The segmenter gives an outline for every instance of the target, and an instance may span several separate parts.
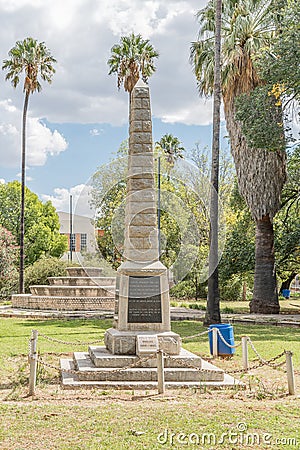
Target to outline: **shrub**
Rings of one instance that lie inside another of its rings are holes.
[[[242,300],[242,281],[237,277],[231,277],[231,278],[227,280],[227,282],[220,283],[220,299],[223,301],[237,301]]]
[[[16,267],[18,255],[18,247],[14,238],[11,232],[10,232],[0,225],[0,297],[2,298],[9,297],[11,293],[17,289],[18,277],[18,273]]]
[[[61,259],[53,257],[42,257],[32,265],[26,268],[25,273],[25,288],[26,292],[29,292],[29,285],[45,285],[49,284],[48,277],[59,276],[67,276],[66,268],[71,264],[67,261],[62,261]]]
[[[190,280],[184,280],[173,286],[170,290],[170,294],[172,297],[179,298],[195,298],[196,291],[195,284]],[[206,287],[203,285],[199,285],[198,288],[198,297],[206,297]]]
[[[206,311],[206,306],[199,303],[192,303],[194,304],[190,304],[189,307],[191,309]]]

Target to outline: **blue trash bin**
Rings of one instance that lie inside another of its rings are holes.
[[[282,295],[285,299],[289,299],[290,297],[290,290],[288,289],[283,289],[282,291]]]
[[[226,342],[230,345],[234,345],[234,339],[233,326],[229,324],[213,324],[209,326],[209,329],[217,328],[219,330],[223,337]],[[220,356],[224,356],[233,355],[235,352],[235,348],[228,347],[221,339],[218,333],[218,355]],[[209,332],[209,342],[211,356],[213,353],[213,332]]]

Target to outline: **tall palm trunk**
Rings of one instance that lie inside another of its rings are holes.
[[[256,221],[255,269],[253,298],[250,303],[250,313],[256,313],[275,314],[279,313],[280,308],[278,298],[275,264],[274,245],[274,236],[273,225],[270,219],[269,214]]]
[[[26,155],[26,125],[28,105],[30,92],[26,90],[23,109],[22,132],[22,144],[21,167],[21,193],[20,216],[20,250],[19,283],[19,293],[22,294],[25,292],[24,285],[24,262],[25,258],[24,245],[25,221],[25,183]]]
[[[285,152],[280,150],[272,151],[261,149],[253,149],[248,146],[241,130],[241,124],[235,120],[235,111],[233,106],[228,104],[224,98],[226,122],[231,142],[231,148],[237,173],[239,191],[246,200],[256,224],[256,242],[255,265],[254,292],[250,307],[252,313],[278,313],[280,308],[278,300],[274,254],[274,237],[272,221],[274,216],[280,207],[281,191],[286,178],[286,157]]]
[[[219,219],[218,202],[219,180],[219,158],[220,136],[220,116],[221,94],[221,26],[222,0],[216,0],[216,21],[215,44],[214,84],[213,128],[212,157],[211,184],[212,184],[210,204],[210,237],[209,268],[208,291],[206,314],[204,324],[207,325],[221,322],[220,311],[219,278],[218,271],[218,223]]]

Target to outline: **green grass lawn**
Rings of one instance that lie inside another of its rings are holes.
[[[247,386],[247,390],[211,391],[207,389],[171,391],[162,396],[153,391],[134,392],[90,390],[65,391],[61,389],[56,372],[50,369],[40,370],[36,396],[32,398],[27,396],[28,366],[27,362],[28,342],[32,328],[48,336],[70,342],[82,341],[91,342],[102,338],[106,329],[111,326],[111,320],[33,320],[0,318],[0,412],[1,416],[0,431],[0,450],[22,450],[26,448],[43,450],[62,449],[157,449],[161,448],[262,449],[266,448],[287,449],[300,448],[300,412],[299,397],[287,396],[286,376],[283,372],[267,368],[259,369],[242,378]],[[271,326],[248,325],[233,325],[236,344],[242,335],[248,335],[261,355],[266,359],[275,356],[284,349],[293,351],[294,367],[300,371],[300,329]],[[206,330],[201,323],[193,321],[172,322],[172,329],[182,336],[184,347],[200,355],[209,357],[208,335],[190,339],[183,338]],[[75,346],[50,342],[39,336],[38,347],[44,359],[58,366],[59,354],[71,354]],[[240,347],[232,359],[213,361],[216,365],[228,371],[242,366]],[[255,355],[249,351],[250,360],[254,361]],[[300,378],[297,374],[297,381],[300,390]],[[83,346],[81,350],[86,351],[88,346]],[[294,443],[298,438],[298,448]]]

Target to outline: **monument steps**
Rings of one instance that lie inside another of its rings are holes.
[[[74,276],[66,277],[49,277],[48,280],[50,285],[59,286],[111,286],[115,287],[115,281],[116,281],[115,277],[78,277]]]
[[[109,352],[105,347],[93,346],[89,346],[88,353],[90,358],[95,366],[100,368],[104,367],[119,368],[135,363],[139,360],[138,356],[134,355],[114,355]],[[191,365],[201,368],[202,364],[202,359],[196,355],[182,348],[179,355],[174,355],[170,358],[165,358],[165,367],[180,367],[188,360]],[[156,359],[150,359],[147,361],[143,362],[142,367],[156,367]]]
[[[104,367],[95,367],[88,353],[75,352],[73,356],[74,365],[78,373],[78,379],[81,381],[105,381],[108,379],[112,381],[157,381],[157,371],[156,367],[143,366],[143,364],[138,367],[130,368],[118,371],[118,368]],[[216,368],[207,372],[201,372],[196,369],[179,365],[174,367],[176,363],[174,360],[173,367],[166,367],[165,370],[165,381],[223,381],[224,377],[224,372],[221,370]],[[186,363],[190,363],[187,357]]]
[[[19,294],[14,296],[13,295],[15,301],[17,297],[17,307],[26,309],[45,310],[75,311],[109,311],[111,312],[114,308],[115,301],[114,297],[95,297],[63,296],[37,296],[30,294]]]
[[[42,296],[49,296],[78,297],[114,297],[115,286],[90,286],[68,286],[46,285],[33,285],[35,286],[30,286],[30,290],[33,295]]]
[[[113,311],[115,306],[115,277],[105,277],[101,276],[102,270],[101,268],[68,267],[67,270],[69,276],[63,277],[49,277],[49,285],[36,285],[30,286],[31,294],[18,294],[12,296],[12,306],[17,308],[43,310],[74,311]]]
[[[153,380],[126,380],[123,376],[123,380],[81,380],[78,375],[62,372],[62,387],[66,389],[84,388],[91,389],[95,388],[104,389],[140,390],[157,390],[157,381]],[[223,380],[205,380],[195,379],[191,381],[183,381],[179,380],[173,381],[165,381],[165,389],[194,388],[209,387],[213,389],[231,388],[236,387],[244,389],[245,387],[244,383],[223,372]],[[60,359],[61,368],[67,370],[71,369],[72,370],[76,369],[73,359]],[[217,368],[206,361],[203,361],[203,368],[207,370],[212,370]]]
[[[103,271],[103,269],[102,268],[94,267],[77,267],[73,266],[75,267],[68,267],[67,270],[69,276],[72,277],[100,277]]]

